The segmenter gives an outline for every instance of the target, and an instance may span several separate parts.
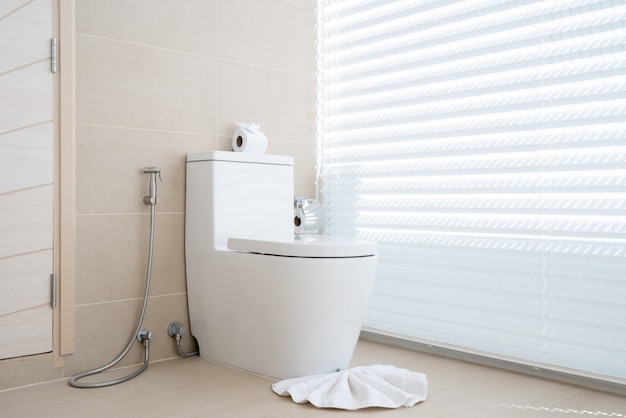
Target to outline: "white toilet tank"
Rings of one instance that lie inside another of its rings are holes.
[[[204,237],[210,236],[216,248],[225,249],[229,237],[274,234],[293,234],[293,157],[286,156],[218,151],[189,154],[187,164],[187,208],[192,209],[187,211],[196,232]],[[198,211],[193,208],[203,208]]]

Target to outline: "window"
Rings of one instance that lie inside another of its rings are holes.
[[[612,380],[626,382],[626,1],[569,1],[319,0],[320,193],[327,215],[326,233],[379,241],[379,273],[365,325],[368,330],[414,340]]]

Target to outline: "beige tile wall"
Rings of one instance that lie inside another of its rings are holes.
[[[314,196],[315,136],[315,0],[187,0],[181,3],[165,0],[81,0],[76,2],[77,278],[77,352],[64,358],[64,370],[48,369],[41,358],[30,361],[15,360],[0,369],[21,375],[19,380],[0,376],[0,389],[72,374],[102,365],[117,356],[132,334],[140,309],[145,282],[149,227],[149,208],[142,203],[149,177],[141,172],[144,166],[161,166],[163,182],[158,183],[160,201],[157,206],[155,252],[150,298],[144,325],[158,334],[151,347],[151,361],[176,356],[175,346],[166,331],[172,319],[188,324],[184,259],[185,154],[198,150],[229,149],[235,121],[260,123],[270,142],[268,153],[294,155],[296,167],[295,194]],[[142,348],[137,344],[122,365],[141,362]],[[189,338],[183,344],[187,350],[193,347]]]

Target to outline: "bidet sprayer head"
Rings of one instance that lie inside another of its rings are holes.
[[[155,205],[157,202],[157,194],[156,175],[158,174],[160,180],[162,181],[161,174],[160,175],[161,170],[160,167],[144,167],[143,172],[150,175],[149,195],[145,196],[143,200],[146,205]]]

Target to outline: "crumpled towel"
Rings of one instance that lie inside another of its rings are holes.
[[[272,388],[274,392],[282,396],[291,396],[293,401],[297,403],[303,403],[307,401],[319,408],[336,408],[350,410],[372,407],[392,408],[405,407],[410,407],[427,398],[427,379],[425,374],[385,365],[374,365],[357,367],[333,373],[308,376],[283,380],[273,384]]]

